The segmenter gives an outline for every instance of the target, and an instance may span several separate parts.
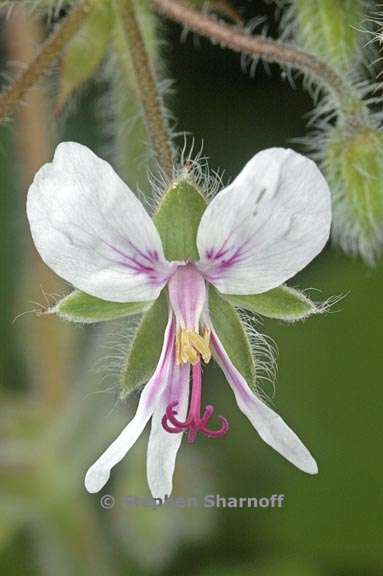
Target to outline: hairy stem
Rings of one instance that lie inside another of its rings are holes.
[[[118,0],[118,6],[122,19],[127,42],[131,56],[140,98],[146,124],[152,146],[159,165],[166,175],[171,176],[173,164],[173,152],[170,135],[167,122],[164,113],[164,109],[161,96],[158,90],[154,75],[145,46],[137,19],[135,9],[132,0]]]
[[[346,79],[324,61],[310,54],[296,48],[260,35],[250,35],[246,30],[242,30],[218,21],[203,13],[187,6],[178,0],[152,0],[153,4],[166,16],[216,43],[240,53],[262,58],[267,62],[287,65],[299,70],[310,74],[336,96],[341,111],[350,115],[359,114],[361,108],[359,99]]]
[[[8,87],[3,92],[0,96],[0,120],[5,119],[17,103],[23,98],[26,93],[44,73],[57,57],[65,45],[78,30],[88,16],[97,0],[84,0],[69,13],[41,47],[30,63]]]

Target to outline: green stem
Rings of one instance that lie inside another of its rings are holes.
[[[169,130],[165,115],[161,96],[158,90],[154,75],[145,46],[137,19],[135,9],[132,0],[118,0],[118,7],[122,20],[127,43],[131,56],[145,121],[153,149],[157,160],[160,167],[167,176],[171,176],[173,168],[173,152]]]
[[[36,83],[58,56],[65,45],[78,30],[87,18],[91,11],[97,0],[84,0],[69,13],[41,47],[26,69],[4,90],[0,96],[0,120],[5,119],[30,88]]]

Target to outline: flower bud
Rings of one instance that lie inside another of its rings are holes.
[[[284,18],[284,29],[292,33],[301,46],[343,71],[347,70],[360,60],[365,39],[361,33],[361,24],[366,18],[364,1],[360,0],[345,0],[338,2],[331,0],[293,0],[290,10],[288,10],[286,18],[291,23],[288,27]]]
[[[344,126],[333,128],[327,139],[324,152],[324,166],[329,183],[334,195],[333,224],[333,237],[346,253],[353,254],[359,254],[368,264],[373,264],[380,255],[383,244],[383,134],[372,126],[362,125],[351,129]]]

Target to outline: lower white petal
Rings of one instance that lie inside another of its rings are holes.
[[[296,434],[292,431],[282,418],[266,405],[253,393],[240,373],[234,366],[218,338],[215,332],[212,332],[212,339],[213,351],[217,362],[221,367],[234,393],[239,408],[248,418],[262,439],[289,461],[304,472],[311,474],[316,474],[318,470],[317,464],[306,447],[303,444]]]
[[[109,480],[111,470],[116,464],[122,460],[141,434],[154,411],[166,384],[166,377],[171,363],[174,359],[175,337],[175,333],[174,320],[170,318],[166,329],[163,347],[160,359],[157,367],[152,377],[146,385],[142,392],[136,414],[126,427],[108,448],[89,469],[85,477],[85,487],[88,492],[93,493],[99,492]]]
[[[153,300],[157,297],[163,285],[175,269],[175,265],[168,263],[165,259],[159,234],[142,204],[107,162],[98,157],[85,146],[70,141],[58,145],[52,162],[44,165],[37,173],[28,193],[27,212],[33,239],[37,249],[45,263],[65,280],[84,292],[105,300],[120,302]]]
[[[161,400],[157,405],[152,418],[151,429],[148,446],[147,457],[147,474],[149,487],[154,498],[160,498],[164,500],[166,496],[170,496],[172,489],[172,483],[177,453],[181,444],[183,433],[177,433],[173,434],[164,430],[162,423],[162,419],[165,413],[167,406],[172,402],[178,402],[177,409],[177,418],[183,421],[186,417],[188,404],[189,392],[190,364],[178,365],[174,364],[169,372],[167,385],[162,395]]]

